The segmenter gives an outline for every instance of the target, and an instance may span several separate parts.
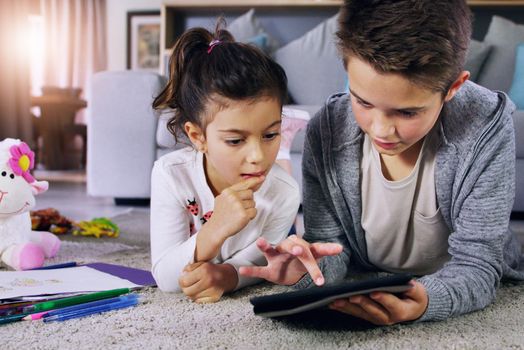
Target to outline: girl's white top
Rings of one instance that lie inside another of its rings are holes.
[[[212,214],[214,203],[214,196],[206,181],[203,154],[190,148],[185,148],[168,154],[158,159],[155,163],[152,173],[151,216],[151,236],[152,272],[159,288],[165,291],[180,291],[178,280],[185,266],[193,262],[197,236],[201,228]],[[256,203],[257,215],[247,226],[235,235],[227,239],[222,246],[219,253],[212,262],[230,264],[238,271],[239,266],[266,265],[266,260],[255,244],[257,238],[262,236],[271,244],[276,244],[286,237],[295,219],[300,202],[299,187],[295,180],[275,163],[262,185],[253,195]],[[239,281],[236,289],[258,282],[260,280],[239,275]]]

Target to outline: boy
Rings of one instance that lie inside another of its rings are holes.
[[[463,68],[471,33],[471,15],[465,0],[394,0],[370,1],[346,0],[339,15],[338,43],[350,81],[350,93],[333,95],[308,126],[303,159],[305,239],[290,237],[274,248],[261,238],[257,243],[268,259],[268,267],[241,268],[241,274],[261,277],[280,284],[295,284],[301,288],[339,281],[356,269],[410,273],[421,277],[412,281],[413,288],[399,297],[388,293],[373,293],[336,301],[329,307],[381,325],[417,320],[421,321],[438,320],[484,308],[493,301],[501,277],[524,280],[524,261],[520,246],[508,227],[514,196],[514,133],[511,115],[515,107],[504,94],[490,91],[468,81],[469,75]]]

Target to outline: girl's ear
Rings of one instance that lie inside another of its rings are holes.
[[[186,122],[184,125],[184,129],[186,134],[191,142],[197,150],[203,153],[207,152],[207,144],[205,138],[204,132],[199,126],[194,124],[191,122]]]

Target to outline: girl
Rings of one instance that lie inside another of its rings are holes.
[[[372,271],[405,272],[422,277],[412,281],[413,288],[399,297],[389,293],[372,293],[335,301],[330,308],[382,325],[417,320],[421,321],[440,320],[484,308],[494,300],[497,288],[502,278],[524,280],[524,259],[519,242],[508,227],[515,189],[515,148],[512,115],[514,106],[503,93],[493,92],[467,81],[470,73],[462,70],[471,33],[471,15],[465,0],[388,0],[372,1],[346,0],[339,15],[339,43],[350,82],[349,94],[335,94],[308,125],[303,159],[305,240],[292,236],[274,248],[261,238],[258,243],[269,259],[268,267],[246,267],[241,270],[244,275],[262,277],[275,282],[303,287],[342,280],[357,269]]]
[[[296,215],[300,200],[298,186],[291,176],[274,163],[279,149],[282,106],[286,96],[287,79],[281,67],[253,46],[235,42],[230,33],[217,27],[215,35],[202,28],[191,29],[182,35],[176,43],[170,62],[170,78],[166,87],[154,101],[153,107],[157,109],[174,109],[174,116],[168,121],[168,128],[175,138],[185,134],[193,146],[175,151],[157,160],[152,171],[151,224],[152,271],[160,289],[164,291],[181,291],[194,301],[201,303],[218,301],[223,294],[253,283],[259,279],[240,277],[237,272],[240,265],[263,265],[266,259],[256,246],[255,240],[262,235],[268,242],[277,243],[286,237]]]

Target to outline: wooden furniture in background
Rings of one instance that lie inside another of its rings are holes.
[[[82,163],[85,164],[86,144],[86,126],[82,124],[75,124],[75,116],[77,112],[87,106],[87,102],[80,98],[81,89],[47,87],[42,89],[44,95],[31,97],[31,106],[39,106],[41,113],[40,117],[36,119],[36,134],[42,138],[42,148],[39,153],[38,161],[43,164],[46,170],[63,170],[69,168],[65,158],[67,148],[71,146],[74,134],[78,134],[83,138]]]

